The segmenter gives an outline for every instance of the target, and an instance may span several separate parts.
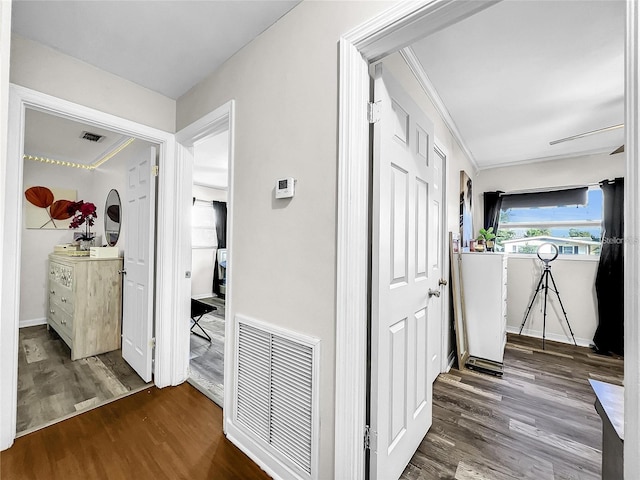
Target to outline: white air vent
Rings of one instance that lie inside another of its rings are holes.
[[[279,458],[307,478],[314,478],[316,441],[314,435],[317,424],[315,401],[314,373],[318,341],[286,332],[275,331],[260,323],[238,319],[237,328],[238,347],[237,354],[236,421],[266,444],[266,448],[273,449]]]
[[[83,131],[80,137],[81,138],[89,141],[92,142],[98,143],[102,141],[105,137],[105,136],[93,133],[87,131]]]

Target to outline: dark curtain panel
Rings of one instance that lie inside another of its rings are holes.
[[[623,249],[624,227],[624,178],[617,178],[613,181],[604,181],[600,183],[603,193],[603,228],[601,253],[596,278],[596,287],[599,323],[593,341],[598,351],[602,353],[612,352],[620,355],[624,355],[624,266]]]
[[[212,203],[215,214],[216,230],[218,249],[226,248],[227,215],[227,209],[226,202],[213,201]],[[218,296],[222,296],[220,289],[220,283],[218,263],[218,256],[216,250],[216,255],[214,263],[213,292]]]
[[[484,228],[488,230],[492,226],[495,234],[498,229],[502,199],[501,194],[504,192],[497,191],[495,192],[484,192],[483,196],[484,198]]]

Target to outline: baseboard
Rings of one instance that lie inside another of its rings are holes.
[[[300,477],[294,473],[249,436],[243,431],[238,428],[231,420],[226,421],[226,437],[264,471],[275,480],[300,479]]]
[[[545,339],[557,342],[569,344],[573,344],[572,338],[563,335],[552,333],[547,332],[545,335]],[[542,339],[542,331],[527,329],[523,329],[522,333],[523,335]],[[579,346],[586,347],[590,347],[593,343],[592,339],[587,339],[575,337],[576,342]],[[507,325],[507,332],[517,334],[519,333],[519,328],[517,327]]]
[[[190,297],[197,300],[205,298],[213,297],[217,296],[213,293],[207,293],[209,294],[204,294],[192,295],[194,296]]]
[[[47,319],[45,318],[33,318],[35,319],[31,319],[21,320],[19,322],[19,328],[23,328],[42,325],[46,325],[47,323]]]
[[[453,352],[450,352],[447,363],[447,370],[445,371],[449,372],[453,366],[456,359],[455,351],[451,351]]]

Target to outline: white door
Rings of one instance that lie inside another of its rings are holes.
[[[433,143],[433,124],[390,75],[377,64],[374,84],[375,102],[379,110],[379,118],[374,127],[372,242],[371,413],[372,448],[371,453],[371,474],[373,479],[386,480],[399,478],[432,423],[432,367],[435,342],[428,337],[433,333],[430,323],[440,322],[441,306],[439,299],[440,255],[439,225],[441,212],[441,175],[434,164]]]
[[[127,169],[127,182],[126,203],[124,214],[126,233],[124,257],[124,266],[126,273],[124,277],[122,343],[122,356],[147,383],[152,378],[153,334],[153,296],[154,250],[155,200],[155,179],[152,175],[152,169],[156,162],[156,148],[151,146],[149,153],[138,158],[130,160]]]

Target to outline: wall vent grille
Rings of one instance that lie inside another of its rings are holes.
[[[238,321],[238,344],[236,414],[236,420],[305,473],[311,477],[313,469],[314,437],[314,375],[315,347],[313,342],[307,343],[299,339],[282,335],[242,321]]]

